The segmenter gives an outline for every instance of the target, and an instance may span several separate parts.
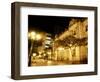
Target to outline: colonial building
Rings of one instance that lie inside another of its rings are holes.
[[[55,60],[61,60],[76,61],[82,61],[82,63],[87,63],[88,51],[88,47],[87,43],[88,37],[88,19],[86,18],[81,18],[77,19],[73,18],[72,20],[71,18],[71,22],[70,20],[69,26],[67,30],[65,28],[65,31],[59,36],[55,38]]]

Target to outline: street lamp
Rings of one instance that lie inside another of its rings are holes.
[[[32,32],[28,33],[28,38],[32,39],[33,41],[35,38],[36,34],[33,30]]]
[[[36,36],[36,40],[40,40],[42,38],[40,34],[37,34]]]
[[[32,53],[34,42],[35,41],[40,40],[42,38],[41,35],[36,33],[36,32],[33,31],[28,33],[28,37],[31,41],[31,47],[29,53],[29,61],[28,65],[31,66],[31,59]]]
[[[40,40],[42,38],[40,34],[35,34],[37,33],[33,31],[29,33],[28,34],[28,38],[30,38],[32,40]]]

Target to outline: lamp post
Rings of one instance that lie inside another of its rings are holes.
[[[28,58],[29,56],[28,66],[31,66],[31,60],[32,52],[34,44],[34,41],[37,41],[41,39],[41,35],[36,33],[36,32],[33,31],[28,33],[28,37],[31,41],[31,47],[29,51],[29,55]]]

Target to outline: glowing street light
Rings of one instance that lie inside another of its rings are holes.
[[[33,40],[35,39],[36,34],[33,30],[32,32],[28,33],[28,37]]]
[[[32,35],[30,36],[35,36],[36,34],[36,33],[32,31],[30,34]]]
[[[37,34],[36,36],[36,40],[40,40],[42,38],[40,34]]]
[[[40,40],[42,38],[40,34],[35,34],[37,33],[33,31],[29,33],[28,32],[28,37],[33,40]]]
[[[36,56],[36,53],[34,53],[32,54],[33,47],[34,45],[34,41],[39,40],[42,38],[41,35],[36,33],[36,32],[33,31],[28,33],[28,38],[31,39],[31,46],[29,54],[29,64],[27,65],[31,66],[31,56]]]

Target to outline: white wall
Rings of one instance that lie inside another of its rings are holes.
[[[61,4],[75,5],[79,5],[94,6],[98,6],[99,10],[98,14],[98,18],[100,18],[100,0],[0,0],[0,82],[17,82],[14,80],[10,79],[10,75],[11,71],[9,70],[11,70],[10,65],[11,67],[11,60],[10,62],[11,58],[11,2],[18,1],[30,2],[45,3]],[[68,81],[67,82],[71,81],[70,82],[76,81],[77,82],[81,81],[82,82],[86,82],[84,81],[89,82],[87,81],[92,82],[100,82],[100,72],[99,70],[99,75],[90,76],[86,76],[72,77],[55,78],[43,79],[28,80],[30,82],[41,82],[39,81],[43,82],[47,82],[56,81],[60,82],[60,81],[64,82]],[[98,35],[100,35],[100,28],[98,28]],[[99,49],[98,58],[99,59],[100,57],[100,51]],[[22,80],[24,81],[22,82],[27,82],[27,80]],[[98,43],[100,40],[100,38],[98,38]],[[100,22],[100,19],[98,19],[98,22]],[[100,69],[100,65],[99,63],[99,67],[98,69]],[[100,49],[100,46],[97,48]],[[100,45],[100,43],[97,44]],[[98,27],[100,26],[99,24]],[[100,60],[98,61],[99,62],[100,62]]]

